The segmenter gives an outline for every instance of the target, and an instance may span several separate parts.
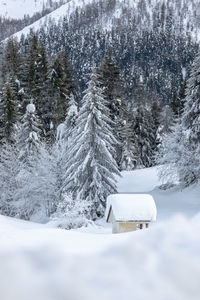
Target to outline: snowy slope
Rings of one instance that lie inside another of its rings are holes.
[[[187,28],[187,24],[193,25],[193,30],[191,33],[194,38],[200,39],[200,27],[199,23],[200,11],[200,5],[199,1],[193,0],[181,0],[177,1],[171,0],[147,0],[143,1],[137,0],[116,0],[116,4],[112,16],[107,16],[103,15],[101,20],[98,20],[97,26],[102,28],[104,30],[110,30],[113,25],[113,20],[116,18],[123,18],[123,11],[129,9],[130,12],[135,15],[136,19],[140,17],[141,26],[146,26],[147,20],[151,22],[154,12],[161,8],[163,4],[167,7],[171,9],[173,13],[174,20],[179,20],[180,16],[180,10],[182,13],[181,17],[184,21],[184,27]],[[96,7],[102,1],[98,0],[68,0],[68,2],[48,15],[42,18],[31,25],[26,27],[15,35],[20,38],[21,34],[28,34],[31,29],[36,30],[45,25],[47,29],[48,25],[48,22],[53,19],[56,24],[61,18],[65,17],[69,19],[70,15],[75,12],[76,9],[80,10],[89,4],[95,4]],[[24,13],[23,10],[31,10],[35,11],[36,8],[32,9],[27,6],[29,0],[19,0],[22,1],[26,1],[23,9],[22,14]],[[18,9],[16,9],[16,16],[18,13]],[[15,14],[14,10],[12,16],[14,16]],[[37,5],[39,7],[39,1]],[[8,0],[11,1],[16,1],[14,0]],[[32,5],[34,5],[32,0]],[[148,16],[146,20],[147,14]]]
[[[44,7],[49,7],[49,0],[0,0],[0,16],[2,16],[8,18],[22,19],[25,15],[33,16],[36,12],[41,12]],[[59,0],[53,0],[52,2],[57,3],[55,2],[59,3],[61,1]]]
[[[199,212],[200,212],[200,186],[194,186],[187,188],[182,191],[177,188],[173,188],[165,191],[158,188],[161,184],[161,183],[158,177],[158,172],[156,167],[152,167],[154,168],[142,169],[130,172],[122,172],[123,176],[120,180],[118,186],[118,193],[150,193],[154,198],[157,206],[158,216],[158,220],[163,220],[172,217],[176,214],[183,214],[189,217],[193,216]]]

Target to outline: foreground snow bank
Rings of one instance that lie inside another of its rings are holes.
[[[0,216],[0,300],[74,300],[131,299],[142,300],[146,299],[163,300],[196,300],[200,298],[200,287],[199,283],[200,273],[200,215],[198,215],[190,220],[182,216],[176,216],[171,221],[160,223],[147,230],[126,234],[117,235],[103,234],[90,234],[81,232],[60,230],[10,219]]]

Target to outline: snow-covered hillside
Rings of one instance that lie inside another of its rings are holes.
[[[18,220],[6,217],[0,216],[0,300],[60,300],[71,299],[75,300],[130,299],[144,300],[148,299],[161,300],[197,300],[200,296],[199,278],[200,274],[200,214],[197,214],[200,210],[199,195],[199,189],[192,187],[179,193],[175,191],[158,191],[155,187],[160,184],[155,168],[125,172],[119,183],[119,192],[148,192],[152,190],[158,207],[158,215],[168,207],[168,220],[162,218],[147,230],[124,234],[112,235],[110,226],[102,222],[84,229],[67,231],[54,228],[54,223],[43,225]],[[184,215],[189,211],[193,211],[193,217],[188,218]],[[179,212],[179,216],[174,214]]]
[[[8,18],[21,19],[26,15],[33,16],[36,12],[41,12],[43,8],[48,8],[50,7],[50,3],[58,3],[61,1],[59,0],[52,0],[54,1],[46,0],[0,0],[0,16]]]
[[[152,0],[154,1],[146,0],[141,1],[137,0],[115,0],[113,8],[112,15],[102,15],[100,20],[94,20],[94,24],[104,30],[110,30],[115,23],[115,19],[127,18],[125,12],[129,11],[130,14],[134,15],[135,19],[138,19],[140,24],[139,26],[143,28],[148,28],[153,27],[153,16],[156,11],[162,11],[162,7],[167,7],[168,12],[178,27],[179,22],[183,20],[183,25],[185,30],[191,27],[191,35],[196,39],[200,39],[199,12],[200,5],[199,1],[189,0],[182,0],[178,1],[168,0]],[[25,35],[29,33],[30,29],[37,30],[42,26],[48,27],[48,22],[53,20],[56,24],[60,19],[64,17],[69,19],[71,14],[78,10],[82,9],[91,4],[97,7],[101,7],[103,2],[99,0],[69,0],[67,3],[41,19],[16,34],[19,38],[23,32]],[[18,3],[20,1],[10,0],[7,5],[10,9],[8,15],[15,17],[23,16],[25,13],[36,12],[39,6],[41,10],[41,1],[35,2],[31,1],[32,4],[29,7],[29,0],[20,0],[23,7],[20,11],[20,3],[12,6],[10,3],[14,2]],[[3,12],[6,8],[3,4],[3,0],[2,1]],[[167,17],[163,15],[163,19]],[[182,13],[180,16],[180,10]]]
[[[180,188],[175,187],[168,190],[163,190],[159,188],[161,184],[158,177],[158,171],[156,167],[151,168],[143,169],[129,172],[123,172],[123,176],[119,182],[118,187],[118,193],[150,193],[155,199],[158,211],[158,220],[164,220],[177,214],[182,214],[188,217],[194,216],[196,214],[200,211],[200,186],[193,186],[180,191]]]

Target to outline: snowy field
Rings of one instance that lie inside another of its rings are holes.
[[[106,225],[103,221],[89,227],[74,231],[69,231],[53,228],[53,223],[42,225],[0,216],[0,300],[74,300],[127,299],[144,300],[148,299],[155,300],[196,300],[200,298],[200,287],[199,283],[200,273],[200,213],[200,188],[192,187],[181,192],[175,190],[163,191],[158,189],[159,182],[155,168],[130,172],[124,172],[119,184],[119,192],[128,193],[135,192],[146,193],[150,192],[154,196],[158,209],[158,221],[154,224],[149,229],[126,234],[112,235],[110,225]]]

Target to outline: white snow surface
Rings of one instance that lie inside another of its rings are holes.
[[[108,216],[111,206],[116,220],[119,221],[156,221],[156,217],[157,213],[156,206],[154,200],[152,196],[147,194],[113,194],[115,195],[110,195],[107,200],[107,206],[105,216],[107,220]]]
[[[48,4],[49,0],[0,0],[0,16],[8,18],[18,19],[22,19],[26,15],[33,16],[36,12],[41,12],[44,6],[48,6]],[[51,2],[59,3],[60,0],[54,0]]]
[[[153,195],[157,205],[159,218],[149,229],[123,234],[111,235],[111,225],[102,221],[88,227],[69,231],[54,228],[53,222],[43,225],[0,216],[0,300],[7,300],[92,300],[129,299],[144,300],[148,299],[159,300],[200,300],[200,287],[199,283],[200,271],[200,186],[193,186],[182,191],[175,189],[165,191],[157,189],[160,182],[156,174],[156,167],[132,172],[122,172],[123,176],[119,183],[119,191],[125,193],[149,193]]]

